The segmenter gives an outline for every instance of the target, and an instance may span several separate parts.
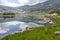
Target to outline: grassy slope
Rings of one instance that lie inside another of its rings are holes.
[[[57,35],[53,33],[57,30],[59,30],[60,30],[60,18],[54,17],[50,19],[53,19],[56,23],[55,24],[48,26],[43,27],[35,28],[32,30],[26,31],[22,33],[16,33],[12,35],[9,35],[1,39],[4,40],[60,40],[60,35]],[[57,28],[58,26],[58,29]]]
[[[26,12],[26,13],[34,15],[39,15],[43,14],[43,15],[47,13],[49,12],[47,12],[37,11],[33,11],[31,12],[30,11]]]

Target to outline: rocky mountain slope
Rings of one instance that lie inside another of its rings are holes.
[[[14,12],[27,11],[33,11],[37,10],[42,11],[54,10],[60,8],[60,0],[49,0],[43,3],[39,3],[34,5],[26,5],[18,7],[12,8],[14,7],[9,7],[0,5],[0,12]]]

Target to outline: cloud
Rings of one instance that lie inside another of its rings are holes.
[[[9,22],[4,22],[4,24],[8,26],[11,25],[23,24],[26,24],[23,22],[15,21],[11,21]]]
[[[39,0],[40,4],[41,3],[49,0]]]
[[[0,0],[0,5],[10,6],[14,7],[18,6],[27,5],[35,4],[41,2],[39,3],[47,1],[45,0]]]
[[[6,28],[7,29],[0,27],[0,34],[5,33],[8,31],[10,30]]]
[[[9,2],[9,0],[0,0],[0,5],[10,6],[14,7],[19,5],[18,4],[13,2]]]
[[[10,6],[15,7],[19,5],[15,3],[6,3],[1,5]]]
[[[20,6],[28,4],[29,1],[27,0],[23,0],[25,1],[21,0],[17,0],[17,3],[15,0],[14,2],[7,0],[0,0],[0,5],[11,6],[13,7]]]
[[[17,1],[21,4],[26,4],[30,1],[28,0],[19,0]]]

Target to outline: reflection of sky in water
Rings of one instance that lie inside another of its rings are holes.
[[[0,36],[7,34],[11,34],[13,32],[17,31],[19,29],[19,25],[21,24],[12,25],[12,22],[11,25],[1,24],[0,25]]]
[[[20,27],[21,28],[23,29],[23,27],[25,27],[29,25],[30,27],[30,25],[33,26],[35,25],[36,27],[37,23],[36,26],[33,22],[32,25],[30,22],[29,24],[27,23],[16,21],[12,21],[10,22],[0,23],[0,36],[7,35],[5,34],[10,34],[17,31]]]

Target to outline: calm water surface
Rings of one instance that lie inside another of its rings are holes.
[[[10,34],[14,32],[19,31],[17,30],[25,27],[28,26],[36,27],[34,26],[40,26],[38,24],[30,22],[28,23],[17,21],[12,21],[8,22],[0,23],[0,37],[5,35]]]

